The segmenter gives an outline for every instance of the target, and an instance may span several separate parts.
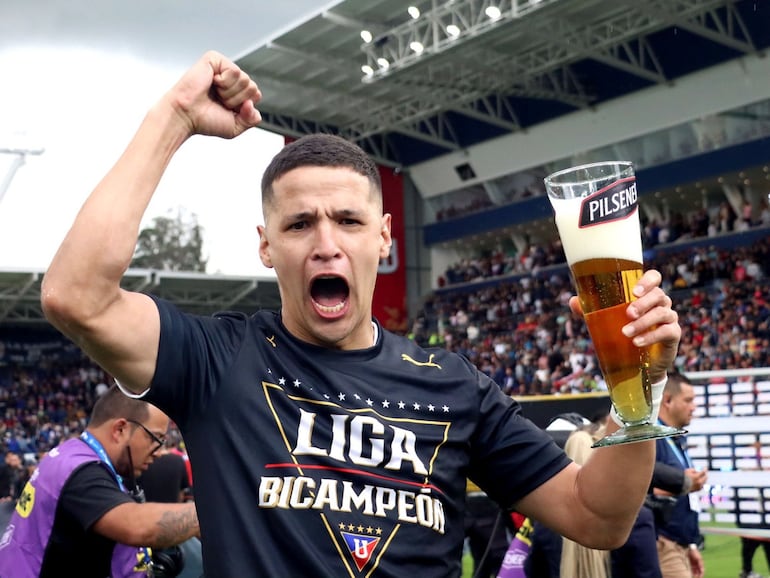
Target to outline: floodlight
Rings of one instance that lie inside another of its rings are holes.
[[[489,6],[485,9],[485,13],[491,20],[496,20],[500,18],[502,14],[500,9],[496,6]]]

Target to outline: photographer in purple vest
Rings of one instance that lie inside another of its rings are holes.
[[[79,437],[69,439],[47,453],[24,488],[8,525],[0,539],[0,578],[41,578],[74,574],[82,578],[136,578],[151,575],[152,548],[168,548],[200,534],[194,503],[174,504],[145,502],[135,483],[136,477],[147,468],[165,442],[169,419],[161,410],[146,402],[128,397],[113,386],[94,405],[88,427]]]

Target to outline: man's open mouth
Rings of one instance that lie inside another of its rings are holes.
[[[349,294],[349,288],[347,282],[343,278],[336,276],[322,276],[313,280],[311,287],[311,297],[316,307],[323,313],[333,314],[342,311],[346,304]]]

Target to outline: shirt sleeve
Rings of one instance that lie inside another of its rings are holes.
[[[63,487],[58,505],[58,509],[73,519],[85,531],[91,528],[93,524],[109,511],[122,504],[133,502],[132,498],[119,488],[116,481],[103,465],[92,461],[75,470]]]
[[[156,298],[161,323],[159,346],[155,374],[145,400],[159,407],[182,427],[207,407],[220,385],[223,373],[229,368],[242,343],[246,324],[244,314],[224,313],[209,317],[187,314],[168,301]]]
[[[504,508],[510,509],[520,500],[569,465],[571,461],[547,433],[521,414],[521,406],[514,400],[501,392],[499,386],[481,372],[477,372],[480,415],[471,443],[471,466],[469,477]]]

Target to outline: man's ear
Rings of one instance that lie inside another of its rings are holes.
[[[123,432],[130,427],[130,423],[124,418],[118,418],[113,421],[111,431],[112,436],[117,442],[123,434]]]
[[[380,258],[383,259],[387,258],[390,252],[392,244],[391,225],[391,214],[387,213],[382,216],[381,235],[382,241],[381,245]]]
[[[273,268],[272,260],[270,255],[269,246],[269,240],[268,242],[266,231],[264,226],[261,225],[257,227],[259,238],[259,252],[260,258],[264,266],[269,268]]]

